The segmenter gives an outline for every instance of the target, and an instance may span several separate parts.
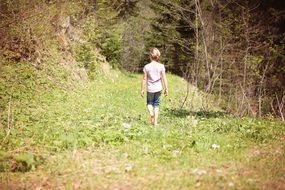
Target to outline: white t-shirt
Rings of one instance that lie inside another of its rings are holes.
[[[162,84],[161,77],[164,72],[165,74],[165,69],[164,65],[155,61],[152,61],[152,62],[146,65],[145,65],[143,70],[147,75],[147,91],[152,93],[161,91],[163,89]]]

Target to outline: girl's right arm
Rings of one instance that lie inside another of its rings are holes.
[[[144,95],[144,93],[145,91],[144,92],[146,83],[147,79],[147,74],[144,72],[143,78],[141,84],[141,95],[143,98]]]

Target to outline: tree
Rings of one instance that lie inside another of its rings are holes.
[[[280,41],[284,40],[284,30],[282,26],[284,22],[284,11],[285,3],[274,0],[265,1],[221,0],[203,1],[199,0],[185,1],[173,1],[162,0],[153,2],[152,7],[157,14],[153,22],[153,30],[148,41],[151,46],[157,45],[162,47],[164,53],[170,61],[166,62],[170,70],[187,78],[187,80],[208,92],[218,94],[220,100],[227,98],[230,103],[228,109],[240,116],[247,114],[261,116],[266,113],[270,112],[271,107],[279,112],[280,108],[284,112],[281,99],[284,95],[283,89],[285,84],[281,76],[282,71],[281,60],[284,60],[281,55],[284,47]]]

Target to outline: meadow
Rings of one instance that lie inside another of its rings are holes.
[[[184,107],[180,109],[186,93],[186,83],[182,78],[169,74],[169,97],[163,97],[159,119],[159,125],[155,127],[150,125],[144,98],[140,97],[140,81],[142,76],[135,74],[123,74],[118,71],[112,71],[112,77],[102,75],[87,83],[78,84],[68,89],[47,89],[43,91],[36,91],[31,95],[6,105],[9,112],[2,115],[7,124],[0,129],[0,189],[285,189],[285,146],[284,123],[274,119],[237,118],[217,106],[215,97],[208,96],[191,86],[189,97]]]

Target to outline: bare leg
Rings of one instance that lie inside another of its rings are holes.
[[[151,124],[154,124],[155,119],[153,107],[152,105],[147,105],[148,110],[151,118],[150,117]]]
[[[154,110],[154,125],[157,125],[158,123],[159,107],[155,107]]]

